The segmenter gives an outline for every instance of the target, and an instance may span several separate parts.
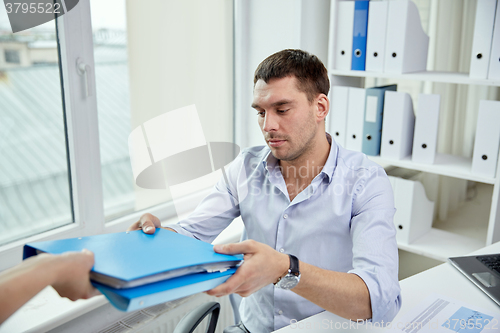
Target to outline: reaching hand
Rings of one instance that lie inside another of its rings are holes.
[[[48,285],[52,285],[60,296],[68,298],[72,300],[83,299],[87,299],[100,293],[90,284],[89,273],[94,263],[94,256],[92,252],[84,250],[81,252],[70,252],[59,255],[55,255],[43,253],[29,258],[25,260],[20,264],[0,273],[0,317],[0,324],[30,299],[43,289]]]
[[[66,297],[72,300],[83,299],[87,299],[99,294],[99,291],[91,285],[89,278],[89,273],[94,264],[94,254],[86,249],[81,252],[68,252],[54,257],[54,271],[56,275],[55,281],[51,284],[61,297]]]
[[[248,296],[267,285],[275,282],[286,273],[289,267],[289,256],[279,252],[267,245],[253,240],[248,240],[240,243],[221,245],[214,245],[215,252],[226,254],[244,254],[244,263],[237,269],[236,273],[232,276],[224,283],[213,289],[206,292],[206,294],[219,297],[233,293],[236,293],[244,297]]]

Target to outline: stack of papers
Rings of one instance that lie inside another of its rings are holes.
[[[24,259],[43,252],[55,254],[86,249],[95,253],[95,263],[90,275],[92,284],[117,308],[123,311],[131,311],[180,298],[211,289],[225,282],[236,270],[236,266],[240,264],[243,259],[242,255],[226,255],[215,253],[212,245],[186,236],[162,229],[157,229],[153,235],[146,234],[140,231],[125,232],[43,242],[29,243],[24,246]]]

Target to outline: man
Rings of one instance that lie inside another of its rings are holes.
[[[257,112],[258,122],[268,146],[245,149],[232,163],[227,172],[227,180],[222,179],[189,217],[169,229],[210,243],[235,218],[241,214],[249,240],[236,244],[230,244],[213,247],[216,252],[230,254],[243,253],[245,261],[233,276],[223,284],[207,292],[210,295],[221,296],[235,293],[244,297],[239,308],[242,321],[241,331],[269,332],[290,324],[291,319],[299,320],[325,310],[353,320],[390,321],[400,309],[400,290],[398,280],[398,258],[393,217],[395,211],[391,186],[383,169],[367,159],[365,155],[342,148],[325,131],[325,119],[329,110],[329,82],[326,69],[318,58],[300,50],[285,50],[269,56],[256,69],[254,80],[254,98],[252,106]],[[151,214],[146,214],[129,229],[141,229],[152,234],[161,222]],[[229,206],[228,194],[237,205]]]

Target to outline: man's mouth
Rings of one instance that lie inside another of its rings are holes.
[[[268,140],[270,146],[273,147],[278,147],[282,145],[286,142],[286,140],[272,139],[270,140]]]

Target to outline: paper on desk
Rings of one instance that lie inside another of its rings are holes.
[[[432,294],[404,315],[390,324],[388,331],[392,332],[417,333],[450,333],[454,332],[467,333],[477,333],[500,332],[500,313],[494,313],[480,309],[449,297],[437,294]]]

